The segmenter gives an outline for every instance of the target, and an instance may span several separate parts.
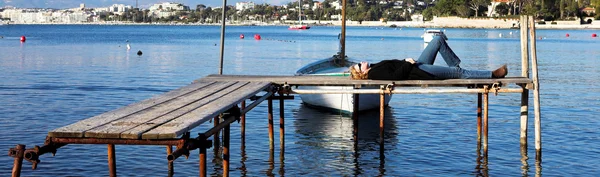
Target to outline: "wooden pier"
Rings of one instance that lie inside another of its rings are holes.
[[[527,35],[527,31],[521,28],[523,59],[522,77],[514,77],[498,79],[465,79],[390,81],[376,80],[352,80],[348,77],[310,76],[267,76],[211,75],[199,79],[188,85],[166,93],[50,131],[43,146],[26,149],[25,145],[20,144],[9,150],[9,155],[14,158],[12,177],[20,176],[23,158],[30,162],[35,170],[41,155],[48,153],[55,154],[59,148],[69,144],[106,144],[108,149],[109,176],[116,176],[115,145],[161,145],[167,147],[167,159],[171,175],[174,160],[183,155],[188,156],[191,150],[199,149],[200,154],[199,165],[199,176],[206,176],[206,149],[213,146],[210,137],[215,141],[219,140],[219,132],[223,130],[223,176],[229,176],[229,156],[230,124],[237,120],[241,121],[241,139],[244,144],[245,114],[264,101],[268,100],[269,143],[272,150],[274,145],[272,100],[280,100],[280,142],[283,153],[284,135],[283,103],[285,99],[293,99],[294,94],[354,94],[355,103],[359,102],[357,94],[379,94],[381,99],[380,108],[380,151],[384,150],[383,138],[384,108],[383,99],[385,94],[442,94],[457,93],[477,95],[477,130],[478,146],[483,145],[483,154],[487,158],[488,136],[488,94],[521,93],[520,125],[520,141],[522,149],[527,147],[527,139],[529,100],[529,89],[534,91],[536,164],[541,162],[541,121],[539,107],[539,83],[537,79],[537,60],[535,54],[535,30],[532,26],[531,33],[533,37],[530,42],[532,54],[533,76],[529,77],[529,67],[527,41],[523,42]],[[325,90],[303,90],[295,89],[296,86],[352,86],[358,89],[337,91]],[[196,137],[192,137],[189,132],[198,126],[214,119],[214,127]],[[358,111],[354,111],[353,116],[355,130],[354,141],[358,141],[357,133]],[[523,22],[533,23],[533,17],[522,17]],[[379,89],[359,89],[367,86],[379,86]],[[176,150],[172,151],[172,146],[176,146]],[[253,101],[247,105],[246,101]],[[221,143],[213,143],[217,146]]]

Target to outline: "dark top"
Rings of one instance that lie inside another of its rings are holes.
[[[418,68],[416,64],[412,64],[403,60],[394,59],[390,60],[384,60],[378,63],[370,64],[371,69],[368,74],[368,79],[377,80],[430,80],[439,79],[434,76]]]

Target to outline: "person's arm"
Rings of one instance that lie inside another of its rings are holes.
[[[414,64],[417,62],[412,58],[405,58],[404,60],[409,63]]]

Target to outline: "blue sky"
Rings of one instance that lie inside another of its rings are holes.
[[[135,6],[136,0],[0,0],[0,7],[11,6],[22,8],[56,8],[60,9],[78,7],[82,3],[86,4],[86,7],[105,7],[109,6],[113,4],[123,4]],[[137,0],[139,8],[146,8],[153,4],[163,2],[172,2],[181,3],[186,5],[193,9],[197,4],[203,4],[212,7],[222,6],[222,0]],[[293,0],[251,0],[253,2],[257,4],[261,4],[266,3],[274,5],[280,5],[287,4]],[[248,0],[227,0],[227,5],[235,5],[236,2],[245,2],[250,1]]]

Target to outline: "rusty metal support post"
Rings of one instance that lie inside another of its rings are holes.
[[[481,144],[482,128],[482,93],[478,93],[477,96],[477,140],[478,146],[479,148]]]
[[[273,121],[273,110],[272,99],[269,98],[268,101],[268,125],[269,133],[268,131],[269,137],[269,148],[272,149],[274,148],[274,138]]]
[[[380,160],[381,160],[385,159],[384,152],[384,143],[385,145],[384,138],[384,126],[385,114],[384,110],[385,102],[385,96],[384,89],[386,89],[382,86],[381,88],[382,90],[380,94],[380,119],[379,123],[380,143]]]
[[[541,117],[540,104],[539,89],[538,68],[537,64],[536,41],[536,36],[534,16],[529,16],[530,26],[530,40],[531,56],[532,72],[532,76],[534,88],[533,87],[534,105],[534,111],[535,115],[534,116],[535,138],[536,160],[539,160],[541,162],[542,143],[541,138]]]
[[[216,131],[213,136],[213,144],[215,155],[217,155],[220,148],[220,131]],[[220,124],[220,120],[219,116],[215,116],[213,120],[213,124],[215,128],[216,127]]]
[[[358,142],[358,133],[359,123],[358,119],[359,107],[359,94],[353,94],[353,110],[352,114],[353,122],[353,131],[354,145],[356,150],[357,150]],[[357,88],[356,85],[355,88]]]
[[[207,175],[206,155],[207,151],[205,146],[199,148],[199,176],[202,177],[207,177]]]
[[[174,172],[174,168],[173,161],[168,161],[168,176],[173,176]],[[167,154],[170,155],[173,153],[173,150],[171,145],[167,145],[166,148]]]
[[[280,119],[279,122],[280,140],[280,151],[281,153],[284,152],[285,142],[285,136],[284,119],[284,101],[283,97],[280,97],[279,102],[279,108],[280,108],[279,112],[280,116],[279,114]]]
[[[240,126],[241,142],[241,146],[245,146],[245,132],[246,118],[246,114],[244,111],[240,116],[240,120],[241,124]],[[245,100],[241,102],[241,110],[245,110],[246,106],[246,102]]]
[[[230,147],[230,127],[229,123],[226,127],[225,125],[223,136],[224,141],[223,144],[223,177],[228,177],[229,175],[229,171],[230,163],[229,165],[230,155],[229,149]]]
[[[109,175],[111,177],[116,177],[116,166],[115,149],[115,145],[113,144],[108,144],[108,157]]]
[[[488,122],[489,108],[488,110],[489,104],[489,99],[488,86],[484,86],[485,93],[483,93],[483,148],[484,156],[486,156],[488,152],[488,132],[489,128],[488,126]]]
[[[23,159],[24,158],[24,154],[26,147],[26,145],[21,144],[17,144],[14,150],[9,151],[9,155],[13,156],[14,158],[12,173],[12,177],[20,177]]]

